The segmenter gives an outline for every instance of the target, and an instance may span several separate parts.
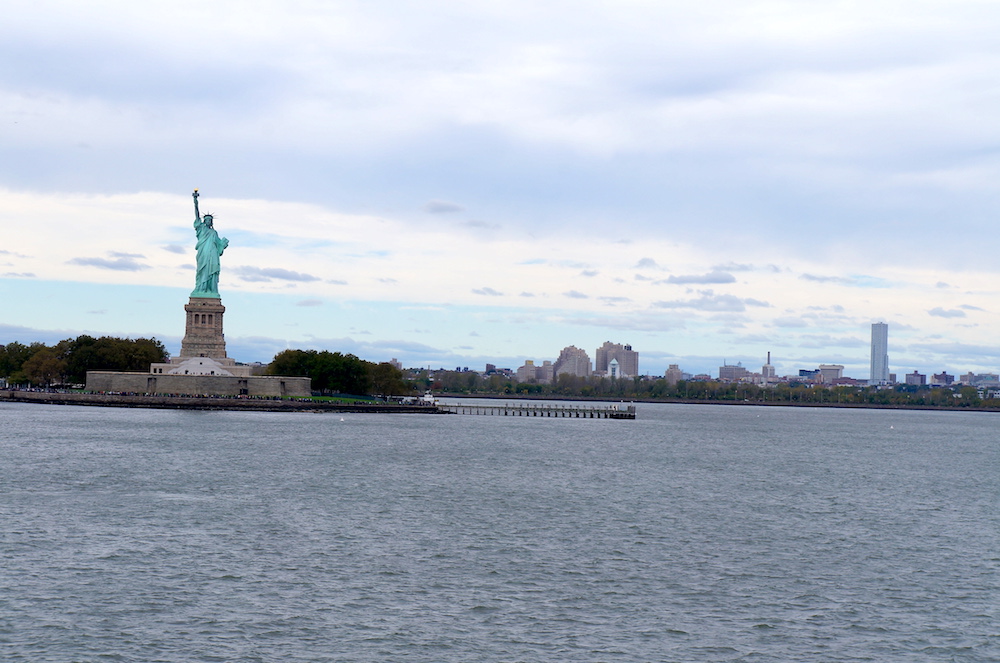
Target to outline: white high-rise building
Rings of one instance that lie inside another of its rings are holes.
[[[871,356],[869,385],[887,385],[890,381],[887,350],[888,332],[888,327],[886,323],[879,322],[871,325]]]

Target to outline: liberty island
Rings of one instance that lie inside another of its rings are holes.
[[[185,331],[179,356],[163,363],[152,363],[148,373],[105,371],[87,371],[87,391],[144,394],[179,394],[197,396],[226,396],[311,397],[311,379],[306,377],[268,376],[252,375],[252,367],[227,356],[223,327],[224,307],[219,290],[222,254],[229,245],[228,239],[221,237],[214,226],[214,216],[208,213],[201,215],[199,208],[199,191],[193,191],[196,264],[195,286],[184,309],[186,314]]]

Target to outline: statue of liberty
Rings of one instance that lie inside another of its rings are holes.
[[[202,217],[199,212],[198,203],[199,192],[195,189],[193,195],[196,218],[194,224],[197,236],[197,242],[196,246],[197,256],[196,287],[191,293],[190,297],[215,298],[220,298],[218,287],[220,268],[220,257],[229,243],[227,238],[220,238],[213,226],[213,216],[207,213]]]

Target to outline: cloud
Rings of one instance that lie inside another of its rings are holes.
[[[531,298],[536,296],[535,294],[530,292],[525,291],[520,293],[519,297],[524,297]]]
[[[131,272],[149,269],[149,266],[138,262],[132,257],[113,257],[112,259],[92,257],[78,257],[67,261],[67,264],[95,267],[117,271],[129,271]]]
[[[976,311],[984,311],[984,309],[980,307],[972,305],[964,304],[959,306],[959,308]]]
[[[185,254],[189,251],[183,246],[174,244],[170,244],[160,247],[164,250],[176,254]]]
[[[17,273],[13,272],[3,273],[3,277],[16,278],[36,278],[36,274],[28,272]]]
[[[772,323],[775,327],[788,328],[804,328],[810,325],[803,319],[795,317],[781,317],[773,320]]]
[[[503,293],[487,286],[482,288],[474,289],[472,291],[474,294],[486,296],[492,296],[494,297],[503,295]]]
[[[639,260],[633,268],[636,269],[657,269],[660,267],[655,260],[651,258],[646,257]]]
[[[135,259],[143,259],[146,257],[141,254],[129,253],[113,251],[108,251],[109,255],[114,258]]]
[[[448,214],[460,212],[465,209],[462,205],[448,201],[438,200],[432,200],[423,205],[423,210],[428,213],[435,214]]]
[[[238,276],[241,280],[249,282],[270,282],[273,280],[280,280],[296,282],[312,282],[321,280],[320,278],[312,275],[293,271],[281,268],[265,268],[244,265],[231,268],[231,271]]]
[[[741,298],[728,294],[715,294],[711,291],[705,291],[698,299],[684,300],[660,301],[652,303],[652,307],[673,309],[688,308],[697,310],[717,312],[744,312],[748,306],[757,307],[770,307],[768,303],[749,298]]]
[[[944,309],[941,307],[936,307],[928,311],[928,314],[932,316],[944,318],[962,318],[966,317],[966,313],[964,311],[956,309]]]
[[[755,267],[750,264],[737,263],[733,262],[723,264],[712,267],[712,272],[747,272],[754,271]]]
[[[589,296],[585,294],[575,290],[569,290],[571,291],[564,292],[563,295],[570,298],[577,299],[589,299]]]
[[[852,283],[851,279],[837,276],[822,276],[805,273],[798,278],[805,280],[822,283],[831,283],[850,284]]]
[[[348,285],[348,281],[334,279],[330,279],[326,281],[326,283],[336,285]]]
[[[701,275],[672,275],[665,280],[657,281],[657,283],[686,284],[724,284],[736,282],[735,276],[726,272],[714,271],[709,273]]]
[[[621,296],[602,296],[597,298],[600,300],[606,302],[610,304],[619,303],[623,303],[631,301],[631,299],[627,297]]]
[[[306,299],[298,302],[294,305],[301,307],[311,307],[322,306],[324,302],[318,299]]]
[[[611,315],[578,316],[564,319],[564,322],[571,324],[626,331],[659,332],[674,330],[680,330],[685,328],[685,321],[682,317],[654,314],[648,313],[624,315],[619,313]]]
[[[583,270],[580,275],[586,277],[593,277],[598,275],[600,271],[594,270]]]

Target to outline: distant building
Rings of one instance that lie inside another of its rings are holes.
[[[951,385],[954,381],[954,376],[949,375],[946,371],[939,374],[932,374],[932,384],[937,385],[944,386]]]
[[[808,380],[815,381],[821,381],[821,372],[817,369],[809,370],[811,369],[800,369],[798,372],[798,377]]]
[[[885,322],[872,323],[871,330],[871,352],[869,385],[883,386],[890,383],[890,377],[887,352],[888,326]]]
[[[914,372],[905,376],[905,383],[908,385],[918,385],[916,386],[926,385],[926,375],[918,373],[916,370]]]
[[[729,365],[724,363],[724,365],[719,368],[719,380],[725,382],[735,382],[750,376],[750,372],[739,363],[735,365]]]
[[[674,386],[683,379],[683,373],[679,368],[679,364],[670,364],[669,367],[665,373],[664,378],[668,385]]]
[[[1000,386],[1000,377],[996,374],[974,374],[970,372],[965,375],[961,376],[960,381],[962,384],[980,387],[996,387]]]
[[[534,360],[526,360],[524,365],[520,367],[516,370],[516,378],[519,383],[533,383],[537,381],[537,368],[534,364]]]
[[[554,364],[550,361],[543,361],[543,365],[537,368],[536,378],[539,384],[551,384],[555,378]]]
[[[399,362],[397,358],[392,358],[390,362],[389,361],[390,365],[399,370],[402,370],[402,364]]]
[[[615,344],[607,341],[596,350],[594,372],[599,374],[610,375],[609,365],[612,360],[617,360],[619,369],[617,377],[633,377],[639,375],[638,362],[638,352],[633,351],[631,345]]]
[[[580,377],[589,377],[592,373],[591,362],[588,354],[583,350],[574,346],[568,346],[561,351],[559,357],[554,364],[554,376],[565,374],[574,375]]]
[[[844,366],[840,365],[825,365],[821,364],[819,367],[819,380],[825,384],[831,384],[843,377]]]
[[[760,382],[765,385],[776,381],[776,372],[774,367],[771,363],[771,353],[767,352],[767,362],[762,366],[761,373],[761,378]]]

